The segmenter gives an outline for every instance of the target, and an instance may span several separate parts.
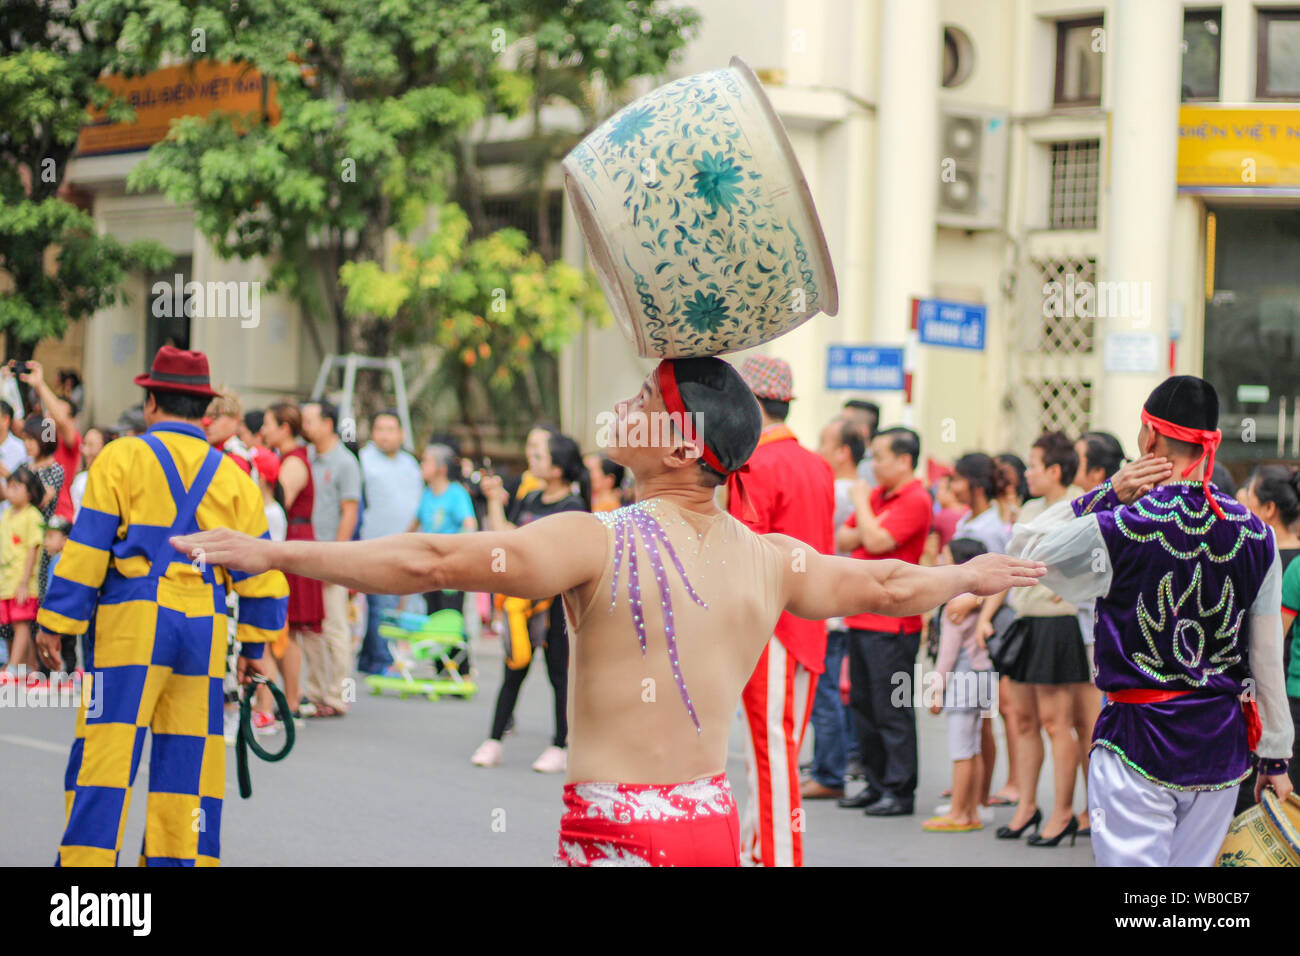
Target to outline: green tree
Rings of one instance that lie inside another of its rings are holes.
[[[481,75],[492,70],[488,10],[474,0],[386,0],[300,0],[288,4],[273,0],[89,0],[95,15],[126,16],[130,23],[118,68],[130,73],[154,68],[164,52],[191,60],[207,58],[247,65],[272,82],[280,121],[270,123],[269,89],[259,116],[218,113],[178,120],[127,180],[132,190],[157,189],[174,202],[194,207],[199,228],[223,258],[266,258],[270,288],[284,287],[300,305],[319,350],[389,352],[391,342],[387,323],[345,315],[338,272],[348,262],[382,260],[389,231],[407,232],[423,223],[429,204],[440,201],[454,163],[456,135],[482,114],[483,102],[474,89]],[[323,334],[311,321],[325,319]]]
[[[301,307],[319,349],[389,354],[396,346],[431,340],[422,330],[444,319],[437,313],[403,326],[397,314],[383,308],[385,291],[391,292],[397,241],[415,239],[430,228],[430,209],[454,197],[468,210],[475,240],[488,234],[470,129],[484,116],[532,114],[535,144],[522,151],[542,211],[546,200],[541,173],[598,121],[592,87],[617,89],[638,73],[660,73],[680,49],[698,18],[694,13],[654,0],[297,0],[85,0],[93,14],[125,23],[116,69],[130,74],[154,68],[165,54],[191,61],[206,58],[246,65],[271,81],[280,119],[272,124],[269,93],[258,115],[213,114],[179,120],[128,178],[130,188],[155,190],[194,209],[199,228],[223,257],[266,259],[272,288],[283,286]],[[554,136],[540,128],[540,107],[558,98],[581,104],[579,126]],[[530,339],[538,362],[551,363],[563,340],[544,335]],[[539,215],[538,239],[545,259],[554,258],[555,242]],[[487,344],[492,368],[503,351],[491,343]],[[511,236],[497,243],[517,247],[523,237]],[[460,376],[472,385],[482,371]]]
[[[551,235],[547,173],[600,121],[602,112],[617,106],[629,81],[638,76],[657,76],[678,59],[699,28],[700,15],[688,6],[668,6],[657,0],[557,0],[490,0],[494,22],[507,24],[506,41],[514,41],[515,76],[524,82],[527,98],[521,110],[516,97],[504,104],[508,113],[525,112],[530,120],[529,138],[520,144],[518,158],[524,174],[524,189],[533,196],[536,247],[547,260],[556,257],[558,237]],[[472,149],[462,152],[457,196],[467,205],[476,235],[485,235],[487,223],[476,203],[478,174]],[[541,108],[552,104],[571,106],[578,120],[576,125],[545,128]]]
[[[92,217],[60,193],[89,103],[102,108],[111,120],[129,119],[131,110],[98,84],[99,75],[115,53],[122,26],[121,18],[108,18],[90,25],[83,17],[83,3],[34,0],[4,0],[0,33],[0,268],[10,281],[0,280],[0,329],[9,333],[9,356],[25,361],[42,338],[63,336],[69,319],[86,316],[119,300],[121,284],[131,270],[163,268],[173,257],[154,242],[123,243],[110,236],[97,236]]]
[[[485,397],[499,420],[507,423],[557,417],[553,390],[544,388],[538,376],[542,357],[555,354],[578,331],[585,316],[603,325],[609,318],[602,294],[592,277],[562,261],[546,262],[518,229],[501,229],[484,238],[472,239],[469,217],[455,204],[446,204],[439,212],[439,228],[419,243],[398,243],[393,250],[394,267],[386,270],[373,262],[348,263],[340,276],[347,291],[348,310],[377,315],[389,322],[398,346],[432,345],[441,353],[437,378],[455,392],[461,420],[476,436],[474,390]]]

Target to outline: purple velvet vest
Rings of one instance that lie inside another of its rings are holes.
[[[1193,692],[1156,705],[1107,702],[1095,727],[1092,745],[1108,747],[1145,778],[1174,789],[1218,789],[1234,785],[1248,773],[1247,731],[1238,696],[1249,687],[1249,613],[1273,560],[1274,548],[1271,531],[1244,506],[1210,486],[1227,520],[1214,517],[1198,482],[1162,485],[1130,505],[1121,505],[1108,482],[1072,502],[1076,515],[1096,514],[1113,573],[1110,592],[1096,601],[1094,654],[1097,686],[1104,691],[1137,688]]]

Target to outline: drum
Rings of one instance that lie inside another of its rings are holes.
[[[816,209],[783,127],[756,77],[738,57],[726,69],[678,79],[632,102],[585,138],[562,162],[565,186],[612,313],[640,356],[652,358],[716,355],[754,347],[792,330],[820,312],[835,315],[838,305],[834,272]]]
[[[1283,802],[1270,790],[1265,789],[1260,802],[1235,818],[1230,826],[1216,863],[1220,867],[1254,866],[1267,867],[1300,867],[1300,798],[1293,792]]]

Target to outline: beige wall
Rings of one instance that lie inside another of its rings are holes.
[[[311,386],[319,361],[301,328],[297,308],[281,294],[273,295],[260,292],[258,325],[245,328],[239,318],[195,317],[190,320],[190,345],[208,354],[213,383],[229,385],[239,391],[246,407],[253,407],[282,396],[302,393]],[[83,421],[112,425],[126,408],[139,401],[143,393],[131,380],[148,366],[153,356],[147,356],[147,315],[154,297],[141,274],[127,280],[125,301],[98,312],[85,323],[84,374],[88,408]],[[259,261],[244,262],[219,259],[195,228],[192,214],[157,195],[126,195],[111,181],[96,195],[94,214],[97,228],[126,242],[148,238],[159,242],[175,254],[192,256],[191,280],[201,282],[249,282],[265,280],[265,266]]]

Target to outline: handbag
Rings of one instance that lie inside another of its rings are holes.
[[[1015,612],[1005,602],[994,615],[991,622],[995,632],[986,641],[986,649],[996,670],[1001,673],[1012,673],[1026,646],[1027,634],[1024,628],[1011,628],[1017,619]]]

